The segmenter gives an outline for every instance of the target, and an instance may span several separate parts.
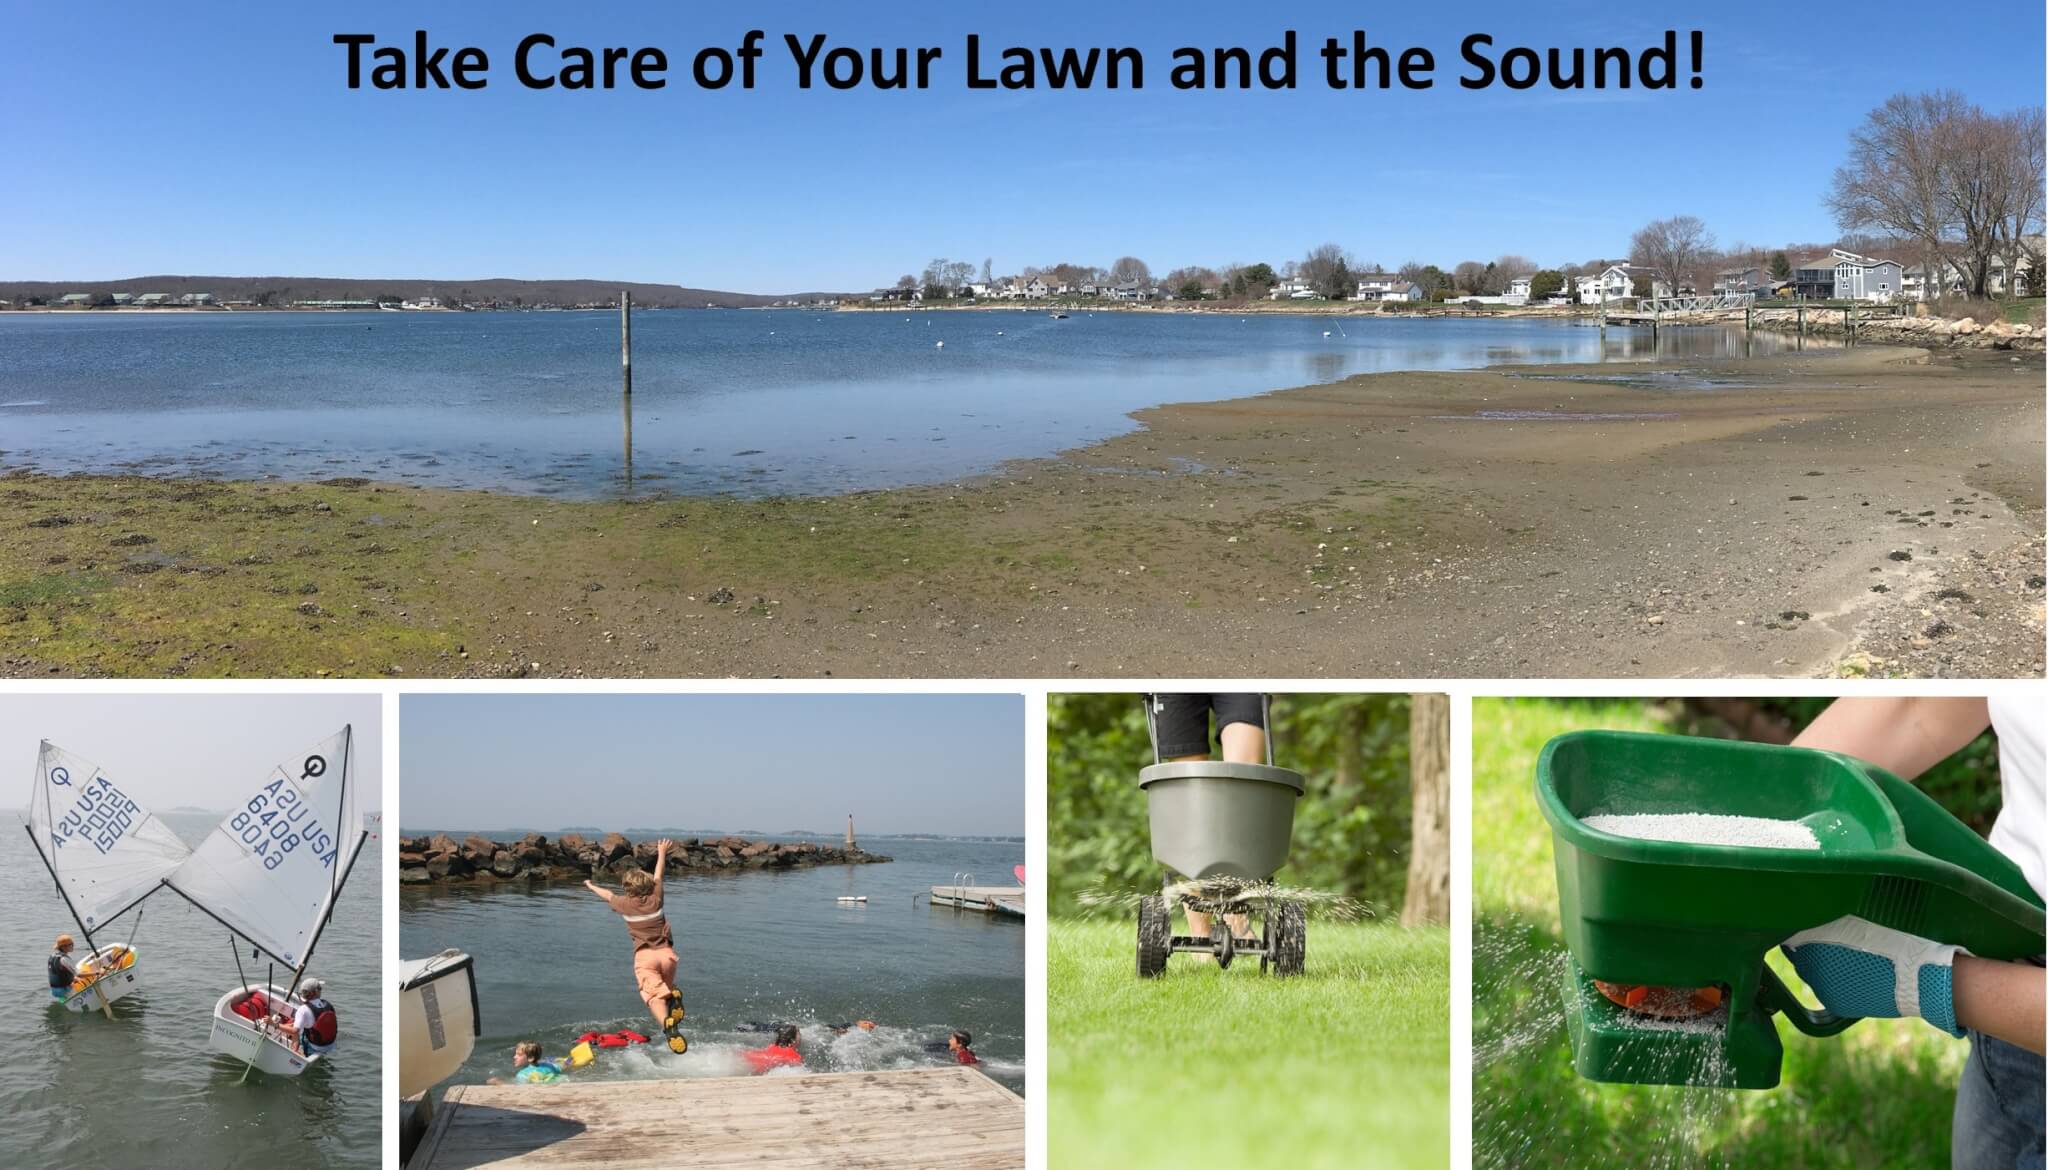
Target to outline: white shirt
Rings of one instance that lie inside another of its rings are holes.
[[[2044,781],[2044,760],[2048,760],[2048,709],[2037,694],[2011,698],[1990,698],[1988,707],[1999,750],[2002,807],[1989,836],[1990,842],[2020,866],[2035,892],[2048,898],[2048,870],[2044,870],[2044,822],[2048,822],[2048,781]]]
[[[301,1036],[311,1040],[313,1030],[316,1025],[316,1017],[308,1004],[302,1002],[295,1007],[293,1018],[293,1024]]]

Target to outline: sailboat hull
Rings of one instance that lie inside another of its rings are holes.
[[[262,1027],[236,1014],[232,1008],[254,991],[262,991],[272,1004],[286,1003],[286,989],[275,986],[252,984],[229,990],[217,1002],[208,1046],[216,1052],[253,1067],[257,1071],[276,1076],[298,1076],[325,1058],[323,1054],[313,1053],[302,1056],[271,1028]]]
[[[399,1008],[400,1062],[400,1097],[410,1097],[431,1088],[453,1074],[470,1055],[481,1026],[471,956],[452,949],[430,959],[405,962],[402,968]]]
[[[122,952],[124,957],[114,964],[113,969],[81,988],[82,980],[73,984],[74,990],[63,1004],[72,1012],[95,1012],[139,989],[139,954],[130,947],[106,947],[95,953],[87,960],[95,970],[104,969],[111,952]]]

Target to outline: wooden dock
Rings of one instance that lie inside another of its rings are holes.
[[[1024,888],[1020,886],[1005,887],[958,885],[939,885],[931,887],[930,904],[935,907],[951,907],[1019,918],[1025,915]]]
[[[533,1085],[465,1085],[449,1087],[407,1170],[466,1170],[475,1166],[561,1170],[661,1170],[677,1167],[764,1170],[1021,1170],[1025,1162],[1025,1113],[1022,1098],[972,1068],[948,1068],[757,1077],[696,1078]]]

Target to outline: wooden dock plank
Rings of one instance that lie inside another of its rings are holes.
[[[1024,1166],[1022,1098],[971,1068],[940,1068],[795,1076],[695,1078],[539,1086],[457,1086],[447,1090],[432,1127],[409,1164],[410,1170],[467,1170],[474,1167],[635,1170],[682,1166],[722,1170],[857,1170],[930,1167],[948,1170],[1012,1170]]]

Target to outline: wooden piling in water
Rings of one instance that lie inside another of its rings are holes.
[[[632,392],[630,294],[629,290],[622,290],[620,296],[621,324],[621,346],[623,393],[629,397]]]

